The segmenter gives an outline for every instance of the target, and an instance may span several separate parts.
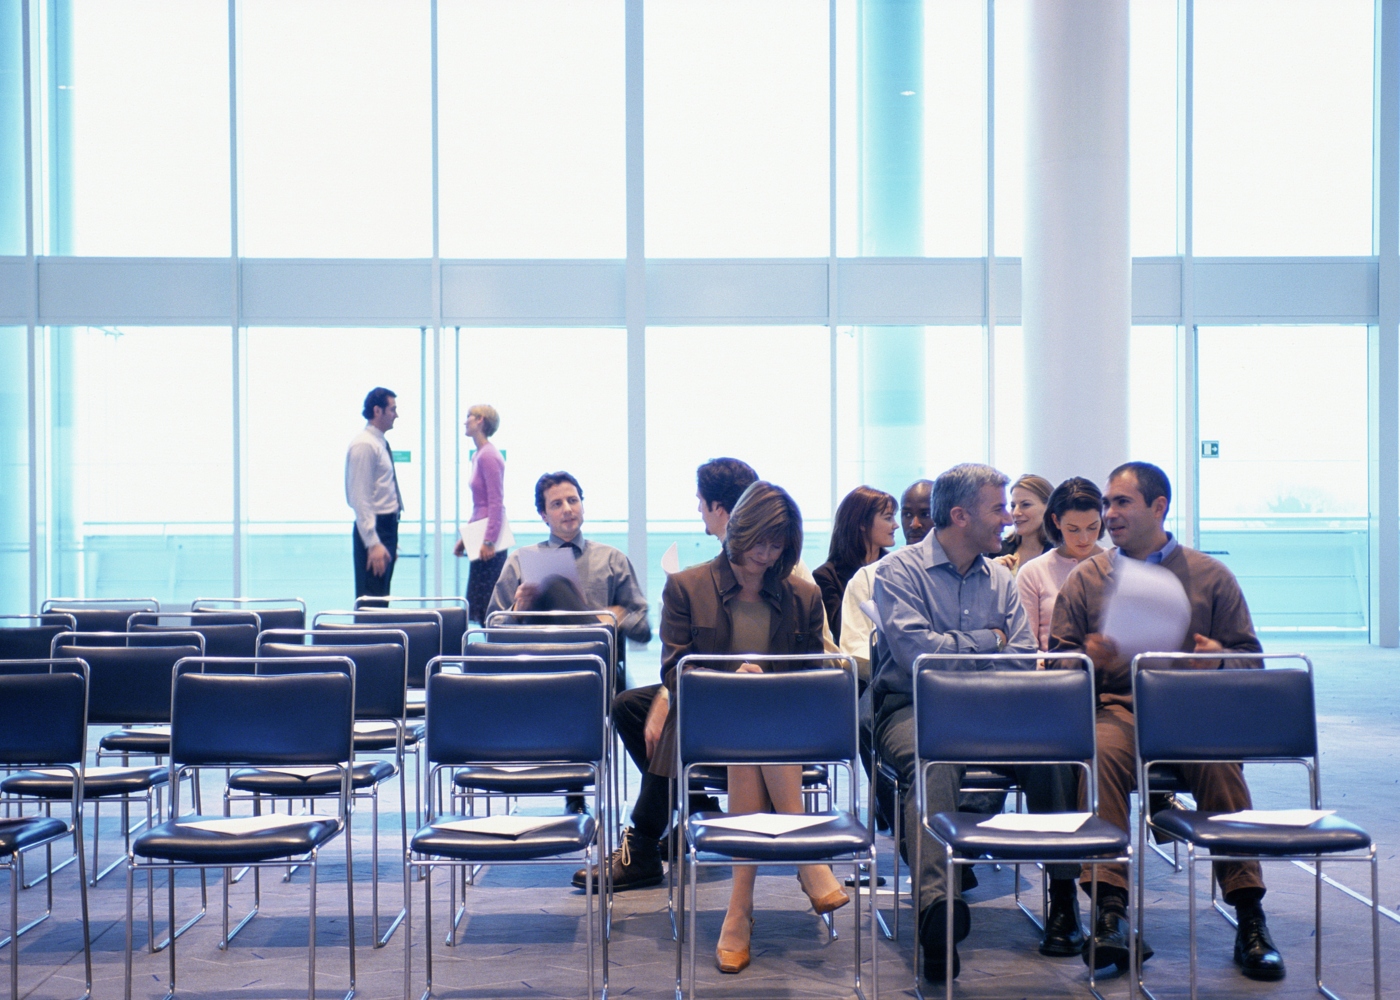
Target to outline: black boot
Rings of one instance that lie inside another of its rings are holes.
[[[631,826],[624,830],[621,842],[609,859],[612,890],[619,891],[654,886],[663,882],[664,874],[658,842],[646,837],[639,837]],[[586,889],[587,869],[581,869],[573,875],[572,884],[577,888]],[[599,891],[599,871],[595,868],[593,872],[593,891]]]
[[[1039,948],[1040,954],[1052,957],[1078,956],[1084,949],[1086,938],[1079,919],[1076,884],[1073,879],[1055,879],[1050,882],[1049,907],[1046,917],[1044,933]]]
[[[1271,939],[1262,908],[1256,903],[1237,906],[1238,924],[1234,947],[1234,960],[1241,968],[1242,975],[1255,980],[1274,981],[1283,979],[1286,971],[1283,959]]]
[[[960,971],[960,964],[955,944],[966,938],[970,928],[970,913],[966,903],[959,899],[954,902],[953,926],[954,950],[949,957],[946,948],[947,906],[944,901],[936,902],[922,912],[919,922],[920,943],[923,950],[923,975],[929,982],[942,983],[947,979],[950,961],[952,978],[957,978]]]
[[[1125,891],[1100,885],[1098,907],[1095,923],[1093,942],[1093,964],[1096,972],[1115,966],[1120,973],[1129,971],[1130,965],[1130,943],[1126,910],[1127,906],[1127,896]],[[1152,957],[1155,952],[1138,933],[1139,962],[1144,962]],[[1091,949],[1087,945],[1081,953],[1086,965],[1091,963]]]

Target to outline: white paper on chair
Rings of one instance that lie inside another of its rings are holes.
[[[1114,640],[1120,654],[1128,659],[1145,652],[1173,652],[1181,649],[1190,624],[1191,610],[1189,600],[1179,579],[1170,570],[1127,557],[1118,552],[1113,563],[1113,588],[1102,620],[1101,631]]]
[[[762,813],[736,815],[704,820],[706,826],[776,837],[829,822],[833,818],[829,816],[798,814]]]
[[[259,816],[235,817],[187,822],[179,825],[211,832],[229,835],[241,835],[306,825],[329,817],[309,816],[292,816],[276,814]]]
[[[339,768],[331,766],[281,766],[277,767],[262,767],[257,770],[286,774],[294,776],[307,778],[329,773],[339,773]]]
[[[464,526],[458,531],[464,547],[464,553],[470,559],[474,560],[478,558],[481,548],[485,541],[485,536],[489,523],[489,518],[483,517]],[[515,546],[515,540],[508,521],[503,517],[494,547],[496,551],[502,552]]]
[[[1215,820],[1248,823],[1270,826],[1301,827],[1309,826],[1327,816],[1335,814],[1335,810],[1290,809],[1280,810],[1257,810],[1249,809],[1232,813],[1216,815],[1210,818]]]
[[[170,724],[158,724],[156,725],[147,725],[143,726],[137,725],[126,727],[126,731],[155,735],[161,735],[168,736],[172,733]]]
[[[561,817],[533,817],[513,815],[501,815],[437,822],[431,825],[436,829],[489,835],[514,839],[531,832],[551,826],[560,822]]]
[[[385,732],[394,732],[397,727],[397,723],[390,721],[361,721],[354,724],[354,731],[359,734],[369,734]]]
[[[678,543],[673,542],[665,551],[661,557],[660,564],[666,575],[672,575],[680,571],[680,567],[678,548]]]
[[[85,780],[88,779],[128,773],[146,769],[118,766],[87,766],[84,772]],[[30,772],[50,776],[71,778],[72,772],[64,768],[34,768]]]
[[[505,772],[523,772],[536,770],[540,765],[489,765],[493,770]]]
[[[569,546],[552,547],[535,545],[517,549],[516,554],[518,558],[522,584],[538,586],[548,578],[556,576],[563,577],[578,586],[579,581],[573,548]]]
[[[983,828],[1006,831],[1040,833],[1076,833],[1092,814],[1087,812],[1033,814],[1021,813],[1004,813],[995,815],[977,825]]]

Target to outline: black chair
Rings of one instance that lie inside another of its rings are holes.
[[[306,625],[306,602],[300,598],[231,598],[197,598],[191,602],[190,610],[194,612],[213,612],[221,610],[244,610],[257,612],[262,629],[304,629]]]
[[[128,631],[145,633],[175,631],[196,631],[205,639],[205,655],[213,657],[229,657],[244,658],[254,656],[257,636],[263,627],[258,614],[251,611],[233,612],[193,612],[183,613],[161,612],[138,612],[130,616],[126,627]]]
[[[427,758],[432,777],[442,769],[476,766],[588,766],[595,790],[604,787],[606,683],[596,665],[590,669],[547,673],[445,673],[438,660],[430,666],[427,691]],[[538,825],[511,838],[480,831],[472,827],[499,818],[440,815],[431,797],[428,821],[412,838],[407,863],[424,874],[426,987],[423,999],[432,993],[432,868],[443,866],[549,864],[577,866],[580,860],[589,872],[600,862],[599,823],[585,813],[543,818]],[[594,895],[589,874],[585,893],[589,996],[594,996]],[[405,925],[405,996],[410,996],[412,979],[411,879],[405,886],[411,914]],[[603,995],[607,995],[607,935],[602,933]]]
[[[1304,654],[1148,653],[1133,658],[1132,673],[1139,787],[1147,783],[1155,766],[1190,763],[1289,763],[1305,767],[1309,781],[1308,810],[1322,810],[1312,663]],[[1310,861],[1315,878],[1314,973],[1319,992],[1338,1000],[1322,979],[1322,860],[1370,864],[1371,884],[1372,964],[1376,1000],[1381,998],[1377,846],[1366,831],[1336,815],[1325,815],[1306,826],[1284,826],[1229,819],[1216,813],[1170,809],[1139,820],[1139,844],[1145,843],[1148,828],[1176,837],[1185,844],[1189,910],[1190,996],[1197,997],[1196,865],[1222,861]],[[1172,669],[1178,662],[1219,658],[1226,670]],[[1231,661],[1264,665],[1271,661],[1291,661],[1296,665],[1251,669],[1230,669]],[[1143,873],[1138,869],[1138,922],[1144,921]],[[1139,981],[1145,997],[1153,994]]]
[[[0,662],[0,765],[9,768],[40,768],[63,772],[69,782],[71,820],[67,822],[45,815],[0,817],[0,868],[8,870],[10,878],[10,934],[0,945],[10,945],[10,1000],[19,1000],[19,936],[48,918],[52,911],[52,879],[48,889],[48,908],[44,915],[23,927],[18,926],[20,873],[19,864],[21,853],[71,837],[78,868],[86,991],[84,1000],[92,995],[92,976],[88,900],[82,837],[82,801],[87,719],[87,666],[81,659],[40,659]]]
[[[993,861],[1027,863],[1075,863],[1091,865],[1091,897],[1097,906],[1097,866],[1102,863],[1133,864],[1129,835],[1097,816],[1096,698],[1091,661],[1081,653],[1045,653],[1039,659],[1082,663],[1086,669],[948,670],[948,661],[998,663],[1009,659],[1005,654],[943,654],[918,657],[913,691],[916,747],[915,788],[923,829],[944,846],[947,878],[944,899],[952,901],[959,867]],[[928,812],[926,797],[927,770],[935,764],[976,764],[998,768],[1018,765],[1065,764],[1077,767],[1091,792],[1089,816],[1072,833],[995,829],[982,825],[990,819],[982,813]],[[1090,938],[1089,992],[1103,1000],[1096,983],[1094,940]],[[915,992],[922,998],[921,947],[916,951]],[[946,954],[953,955],[955,919],[947,918]],[[953,964],[948,962],[944,996],[952,998]],[[916,840],[914,872],[921,870],[921,837]],[[1136,960],[1135,943],[1130,945],[1129,968]],[[915,913],[921,901],[915,884]],[[1137,939],[1130,922],[1129,941]]]
[[[52,613],[45,615],[0,615],[0,660],[37,659],[48,658],[53,638],[63,632],[77,631],[77,621],[72,615],[64,613]]]
[[[125,632],[127,620],[132,613],[141,611],[156,612],[160,610],[159,601],[154,598],[119,598],[113,599],[53,598],[43,602],[40,609],[41,615],[53,611],[71,615],[76,622],[75,632]]]
[[[427,662],[445,652],[442,644],[443,626],[441,613],[437,609],[399,611],[395,610],[361,609],[357,611],[328,611],[317,613],[313,618],[312,630],[349,632],[367,629],[394,629],[403,631],[408,638],[409,688],[423,688]],[[350,643],[360,641],[348,637],[340,641]],[[333,621],[347,617],[349,621]]]
[[[354,610],[394,609],[395,605],[412,610],[416,608],[439,612],[442,628],[441,645],[442,653],[450,655],[461,648],[463,637],[469,627],[469,607],[466,597],[448,596],[422,597],[362,597],[357,598],[354,604]]]
[[[604,610],[585,612],[563,610],[531,611],[498,610],[487,615],[483,629],[492,635],[492,641],[511,642],[553,642],[562,640],[549,637],[559,629],[589,629],[606,633],[612,650],[612,657],[609,661],[612,675],[612,695],[626,688],[626,643],[618,632],[618,623],[612,612]],[[610,621],[591,622],[579,620],[605,615]],[[531,637],[532,630],[539,634]]]
[[[395,933],[405,914],[402,908],[382,936],[379,929],[379,877],[378,873],[379,785],[397,776],[400,790],[401,851],[407,851],[405,764],[406,739],[411,738],[415,747],[422,736],[422,726],[409,727],[405,715],[407,664],[406,650],[407,640],[401,630],[380,630],[380,643],[331,645],[326,642],[340,634],[279,630],[266,634],[258,650],[263,672],[279,672],[285,667],[270,660],[339,656],[353,661],[356,669],[355,708],[355,746],[357,760],[351,781],[353,799],[369,798],[371,805],[371,874],[373,947],[383,947]],[[339,794],[338,780],[330,769],[309,769],[296,773],[275,769],[244,768],[229,776],[227,789],[259,796],[308,799]],[[394,760],[358,761],[360,753],[379,753],[392,751]],[[305,636],[315,644],[267,641],[268,637],[297,638]]]
[[[677,666],[677,773],[683,789],[697,766],[709,765],[766,765],[819,763],[844,770],[853,790],[859,750],[855,661],[850,656],[780,655],[687,656]],[[859,864],[875,865],[874,833],[859,819],[854,793],[847,809],[834,808],[814,814],[826,818],[823,823],[773,837],[708,823],[729,816],[706,812],[682,816],[685,852],[680,861],[689,874],[691,905],[687,934],[677,934],[676,997],[682,994],[684,938],[690,941],[690,995],[693,999],[696,977],[696,895],[699,866],[746,864],[792,865],[850,862],[854,877],[854,989],[862,998]],[[737,665],[744,660],[774,667],[777,671],[755,674],[703,668],[707,665]],[[878,963],[873,944],[874,892],[870,903],[872,995],[878,996]],[[679,924],[685,924],[686,901],[683,869],[678,898]]]
[[[289,858],[304,857],[310,873],[308,964],[308,1000],[315,999],[317,872],[319,851],[348,827],[354,751],[352,739],[355,679],[354,662],[342,657],[323,657],[318,664],[325,672],[281,674],[205,672],[206,658],[189,658],[178,664],[172,686],[170,763],[171,819],[135,838],[128,856],[127,877],[125,996],[130,1000],[132,987],[133,880],[136,870],[169,871],[169,922],[175,925],[175,873],[182,868],[281,867]],[[256,817],[263,824],[250,830],[237,825],[250,819],[179,813],[178,779],[183,770],[208,768],[275,767],[280,766],[335,767],[341,784],[336,815]],[[346,876],[350,980],[349,1000],[355,989],[353,862],[347,837]],[[169,947],[170,995],[176,988],[176,949],[173,939]],[[225,669],[246,669],[250,661],[218,663]],[[224,930],[227,937],[228,905],[224,906]]]

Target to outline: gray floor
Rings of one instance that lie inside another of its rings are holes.
[[[586,996],[583,895],[568,887],[569,868],[489,868],[478,877],[456,947],[444,947],[447,876],[434,878],[435,994],[470,998]],[[1355,646],[1309,647],[1316,661],[1325,804],[1366,827],[1381,845],[1381,903],[1400,912],[1400,654]],[[698,940],[699,995],[764,998],[849,996],[853,906],[838,912],[839,940],[828,944],[790,869],[772,869],[759,876],[752,966],[739,976],[720,976],[711,957],[729,885],[723,869],[702,875]],[[266,878],[262,911],[224,953],[218,950],[218,873],[211,872],[211,914],[177,943],[181,994],[211,997],[282,998],[306,995],[307,871],[303,868],[285,885],[277,872]],[[981,886],[969,894],[974,919],[955,993],[963,997],[1085,997],[1085,966],[1077,959],[1046,960],[1034,953],[1038,933],[1013,904],[1012,872],[981,867]],[[1269,924],[1289,964],[1289,978],[1278,984],[1255,983],[1239,977],[1231,962],[1232,930],[1206,907],[1200,910],[1200,987],[1203,997],[1312,997],[1312,879],[1293,865],[1267,866]],[[663,888],[618,895],[610,957],[610,988],[613,996],[660,997],[673,994],[675,955]],[[76,882],[71,868],[56,875],[55,917],[20,940],[20,994],[38,997],[76,997],[83,991]],[[1148,935],[1158,955],[1147,965],[1148,983],[1162,996],[1187,996],[1187,906],[1185,877],[1148,856]],[[1346,997],[1371,996],[1369,911],[1330,887],[1323,896],[1328,984]],[[368,822],[362,818],[355,829],[359,997],[392,998],[403,996],[403,930],[383,950],[370,949]],[[343,847],[333,844],[319,873],[318,980],[320,997],[340,997],[348,986]],[[122,996],[124,884],[119,870],[91,892],[95,998]],[[880,987],[883,996],[912,995],[912,935],[907,909],[899,943],[878,940]],[[397,909],[403,896],[393,858],[398,848],[397,815],[387,801],[381,835],[382,920]],[[136,926],[135,997],[163,997],[168,958],[144,952],[144,920]],[[1300,804],[1298,776],[1260,769],[1249,774],[1258,807]],[[1400,997],[1400,925],[1382,918],[1383,986],[1387,997]],[[424,988],[422,883],[415,886],[414,997]],[[1337,864],[1329,871],[1338,881],[1369,893],[1366,866]],[[179,896],[181,920],[198,905],[197,880],[181,881]],[[21,893],[21,920],[43,910],[42,888]],[[251,903],[250,879],[231,888],[234,919]],[[1108,996],[1126,996],[1127,983],[1120,978],[1103,983]],[[645,659],[636,659],[633,679],[647,672]],[[1023,872],[1024,891],[1039,892]],[[865,985],[870,996],[868,954]]]

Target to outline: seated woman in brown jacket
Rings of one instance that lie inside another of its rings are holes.
[[[818,588],[789,575],[800,555],[803,537],[800,510],[782,488],[758,480],[745,491],[731,513],[722,553],[716,559],[669,576],[663,593],[662,638],[662,681],[673,692],[678,662],[687,655],[752,653],[756,656],[822,652],[823,610]],[[730,813],[803,812],[800,766],[730,766],[728,780]],[[717,948],[717,961],[721,972],[736,973],[749,964],[755,867],[735,865],[730,899]],[[819,913],[830,912],[850,901],[827,865],[812,865],[799,869],[801,885]],[[652,774],[673,775],[675,765],[674,711],[670,712],[650,764]],[[763,672],[761,665],[743,662],[739,672]]]

